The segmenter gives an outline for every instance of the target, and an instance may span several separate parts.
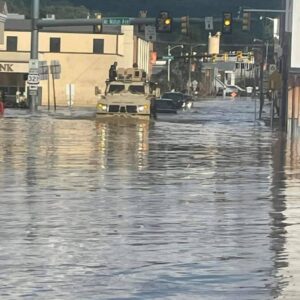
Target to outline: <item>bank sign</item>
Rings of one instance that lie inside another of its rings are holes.
[[[4,62],[0,62],[0,73],[28,73],[28,63],[14,63]]]

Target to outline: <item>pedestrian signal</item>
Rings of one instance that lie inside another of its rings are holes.
[[[172,23],[173,21],[171,17],[170,17],[168,12],[164,11],[162,11],[158,17],[156,19],[156,31],[160,33],[168,33],[172,32]]]
[[[224,12],[223,14],[222,29],[222,33],[224,34],[228,34],[232,33],[232,14],[229,12]]]

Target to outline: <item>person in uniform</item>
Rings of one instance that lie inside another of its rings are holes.
[[[113,66],[112,64],[109,70],[109,81],[113,81],[117,79],[117,62],[114,62]]]

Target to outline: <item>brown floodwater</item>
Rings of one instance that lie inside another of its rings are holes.
[[[248,300],[283,299],[288,300],[299,299],[300,261],[300,164],[299,159],[300,143],[298,138],[291,140],[277,130],[264,125],[262,121],[254,121],[254,100],[216,100],[198,102],[191,111],[180,112],[176,115],[159,115],[155,122],[132,120],[98,120],[91,111],[59,111],[55,114],[39,113],[32,115],[25,111],[7,110],[0,120],[0,300],[26,299],[96,299],[205,299]]]

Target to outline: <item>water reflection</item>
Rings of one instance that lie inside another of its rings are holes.
[[[279,254],[276,263],[277,261],[278,278],[280,278],[281,290],[277,298],[280,299],[299,299],[300,290],[298,285],[300,278],[300,233],[299,218],[300,212],[299,203],[300,185],[299,166],[300,158],[299,154],[300,146],[300,141],[299,137],[295,137],[292,139],[287,139],[286,143],[281,144],[286,146],[283,149],[284,153],[281,157],[284,163],[278,166],[284,166],[284,170],[280,169],[278,171],[279,176],[284,180],[284,184],[278,192],[276,201],[279,214],[276,218],[278,231],[274,240],[278,240],[278,237],[282,236],[282,241],[281,246],[278,250]]]
[[[135,168],[141,170],[147,167],[148,149],[149,128],[151,123],[147,120],[132,119],[115,119],[99,120],[96,120],[96,127],[98,147],[98,157],[101,168],[106,169],[112,167],[116,167],[121,169],[128,168]]]
[[[0,280],[0,298],[7,300],[20,298],[37,299],[156,299],[237,299],[241,300],[296,299],[299,293],[296,283],[300,278],[298,230],[299,158],[299,141],[291,141],[266,127],[254,125],[251,102],[215,102],[200,103],[197,113],[180,115],[180,123],[175,118],[153,123],[82,119],[57,119],[45,116],[41,117],[5,118],[0,120]],[[229,111],[234,110],[229,123],[227,114],[222,120],[222,104]],[[209,114],[216,117],[203,120]]]

